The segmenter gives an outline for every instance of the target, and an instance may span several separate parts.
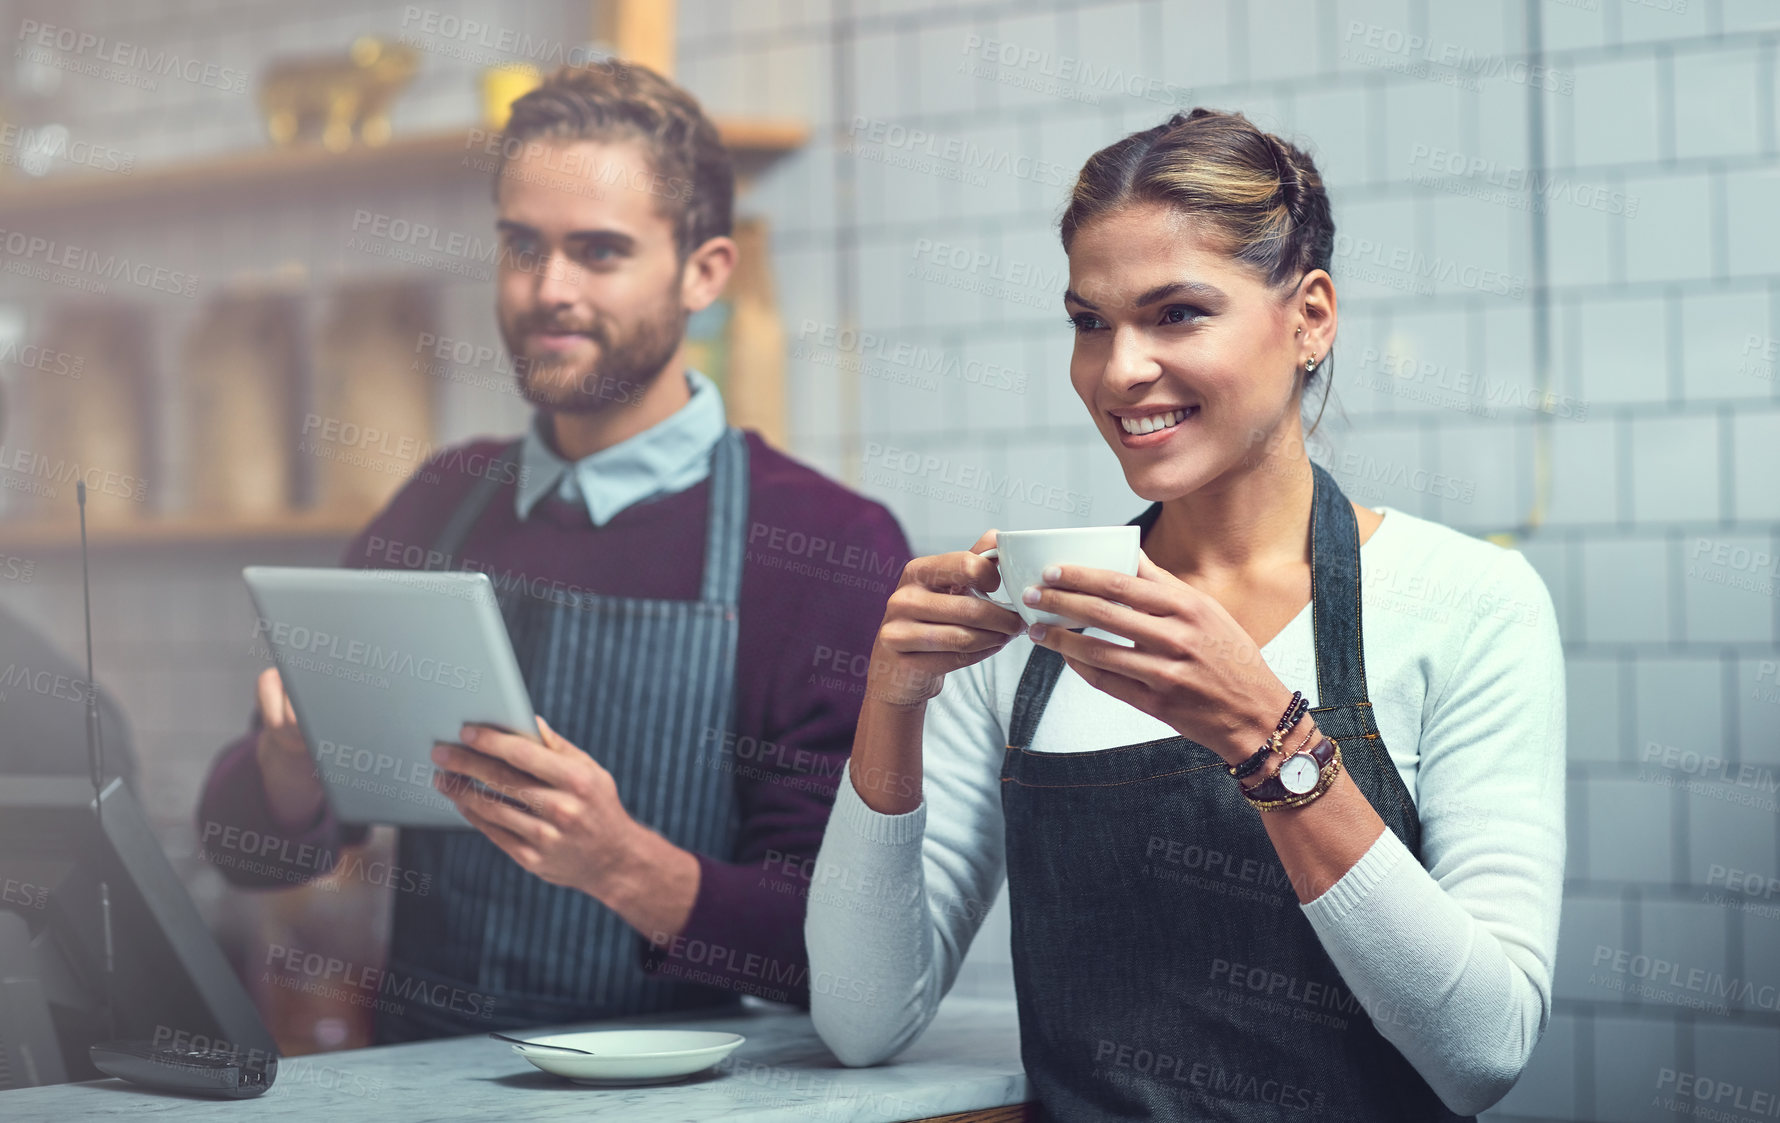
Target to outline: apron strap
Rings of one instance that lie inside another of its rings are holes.
[[[457,568],[456,554],[473,526],[506,479],[507,473],[500,470],[505,464],[517,463],[523,443],[522,439],[510,443],[497,454],[487,470],[478,477],[469,491],[454,510],[436,539],[430,556],[440,560],[439,568],[448,570]]]
[[[1007,747],[1011,749],[1023,749],[1031,743],[1036,728],[1065,664],[1060,654],[1051,649],[1035,646],[1028,660],[1017,689],[1009,727]]]
[[[1357,523],[1352,506],[1329,473],[1313,461],[1314,490],[1311,529],[1312,604],[1316,662],[1318,708],[1364,704],[1368,701],[1363,659],[1360,552]]]
[[[1311,518],[1311,549],[1312,606],[1319,709],[1367,702],[1361,631],[1359,539],[1353,508],[1328,472],[1313,461],[1313,504]],[[1020,750],[1030,744],[1045,707],[1066,664],[1055,650],[1034,646],[1017,689],[1008,732],[1008,748]],[[1146,534],[1153,527],[1163,507],[1156,502],[1126,525],[1139,525]]]
[[[745,555],[749,496],[749,453],[744,433],[731,426],[718,441],[712,452],[704,567],[700,593],[701,601],[734,605],[738,603]]]

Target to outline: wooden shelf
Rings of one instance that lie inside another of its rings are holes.
[[[198,200],[274,188],[296,189],[387,181],[427,182],[455,169],[469,175],[486,176],[485,131],[466,128],[397,140],[381,147],[357,147],[337,153],[313,145],[251,150],[188,162],[138,169],[130,174],[92,173],[57,175],[0,186],[0,212],[7,220],[106,209],[159,199]],[[719,131],[743,168],[801,147],[809,139],[808,125],[794,119],[719,119]]]
[[[336,511],[309,509],[268,516],[178,515],[107,521],[103,514],[88,513],[88,541],[94,547],[137,545],[215,545],[242,542],[320,540],[346,540],[359,533],[377,512],[373,510]],[[0,544],[12,549],[51,550],[77,549],[80,542],[78,521],[66,519],[0,520]]]

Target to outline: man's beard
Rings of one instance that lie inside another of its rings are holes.
[[[503,340],[513,358],[518,391],[530,404],[547,411],[572,414],[594,414],[618,405],[637,404],[674,356],[684,336],[686,313],[674,302],[663,302],[660,313],[637,323],[631,333],[615,339],[612,322],[600,318],[586,324],[545,314],[526,317],[510,327],[504,320],[501,325]],[[552,358],[535,359],[523,353],[527,335],[536,332],[576,332],[589,336],[598,349],[590,369],[582,369],[578,362]]]

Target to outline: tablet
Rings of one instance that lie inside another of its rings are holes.
[[[269,646],[335,815],[343,822],[418,827],[470,827],[452,803],[432,787],[431,750],[436,741],[456,742],[464,723],[495,725],[538,740],[534,712],[488,577],[482,573],[249,566],[242,571],[258,610],[254,635]]]

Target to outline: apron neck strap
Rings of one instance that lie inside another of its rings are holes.
[[[749,455],[745,437],[740,429],[729,427],[719,439],[712,452],[703,573],[699,600],[727,604],[738,603],[744,559],[749,489]],[[478,519],[509,476],[503,465],[517,463],[523,441],[515,441],[499,452],[497,463],[481,474],[453,512],[434,543],[432,554],[440,568],[451,569],[458,565],[456,555]]]
[[[749,492],[749,450],[742,430],[730,426],[718,441],[712,453],[703,574],[700,595],[701,601],[728,604],[738,604],[746,540]]]
[[[1329,473],[1313,461],[1314,490],[1311,523],[1311,551],[1312,605],[1317,673],[1318,708],[1365,703],[1367,699],[1362,640],[1360,542],[1353,507]]]

